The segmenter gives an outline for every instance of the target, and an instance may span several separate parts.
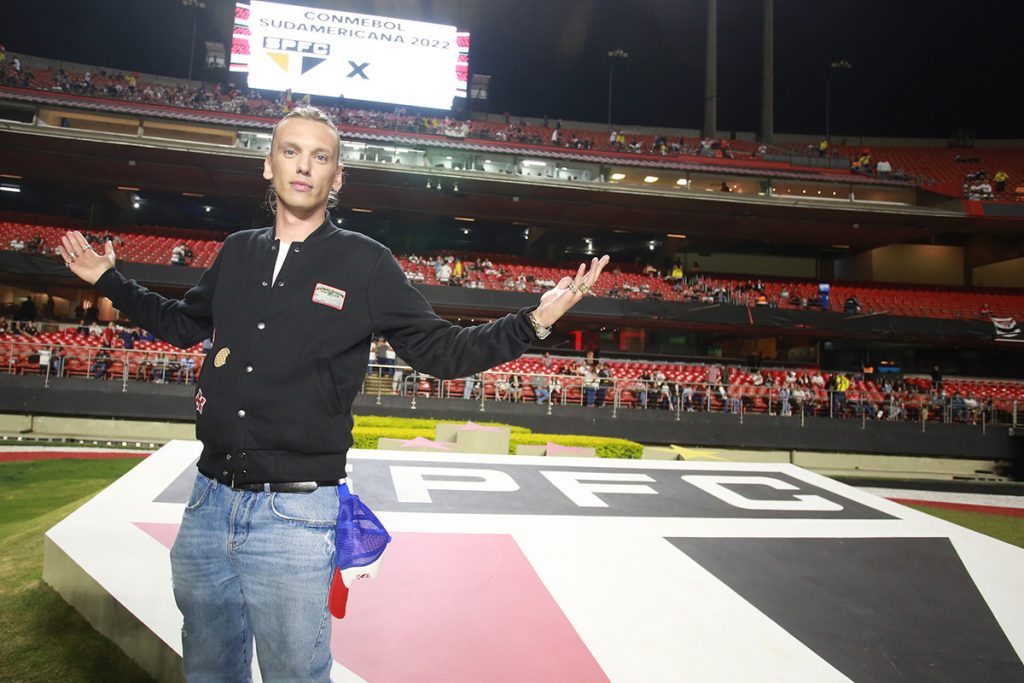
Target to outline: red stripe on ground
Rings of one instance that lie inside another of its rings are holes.
[[[10,452],[0,452],[0,462],[14,462],[38,460],[69,459],[109,459],[144,458],[151,454],[128,451],[12,451]]]
[[[1017,508],[983,505],[937,501],[929,501],[891,498],[889,500],[902,504],[910,504],[935,507],[947,509],[977,512],[1000,515],[1024,517],[1024,508]]]

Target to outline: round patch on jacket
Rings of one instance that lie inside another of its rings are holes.
[[[225,365],[231,352],[229,348],[225,347],[218,351],[214,359],[214,366],[219,368]]]

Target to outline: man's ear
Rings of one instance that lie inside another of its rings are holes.
[[[273,180],[273,173],[269,154],[264,160],[264,166],[263,175],[264,179],[269,180]]]
[[[340,191],[342,187],[343,183],[343,178],[344,166],[340,163],[336,171],[335,177],[332,183],[332,189],[336,192]]]

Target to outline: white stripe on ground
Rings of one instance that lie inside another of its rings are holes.
[[[883,488],[857,487],[861,490],[888,499],[894,499],[913,500],[931,502],[942,502],[1012,508],[1024,508],[1024,496],[1017,496],[950,492]]]
[[[62,445],[58,446],[32,445],[0,445],[0,453],[7,452],[67,452],[71,453],[90,452],[103,452],[105,453],[114,451],[130,453],[152,453],[155,448],[146,448],[145,446],[138,448],[131,448],[121,447],[118,441],[118,445],[104,446],[98,445],[86,447],[82,447]],[[134,441],[128,443],[143,443]]]

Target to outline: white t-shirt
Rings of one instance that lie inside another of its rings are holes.
[[[276,282],[278,276],[281,270],[288,253],[288,251],[292,243],[281,241],[279,247],[271,282]]]

